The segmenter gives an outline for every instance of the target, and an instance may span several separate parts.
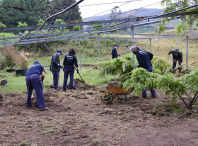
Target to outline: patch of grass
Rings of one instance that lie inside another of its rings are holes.
[[[51,137],[52,133],[50,131],[46,131],[41,133],[44,135],[50,135]]]
[[[182,106],[177,104],[173,103],[175,104],[157,104],[156,106],[157,110],[159,110],[160,111],[158,115],[158,116],[162,116],[172,114],[170,113],[175,114],[180,114],[184,112],[184,110],[180,107]]]
[[[26,146],[27,145],[26,142],[20,142],[22,143],[18,145],[20,146]]]
[[[98,144],[98,139],[96,138],[91,141],[95,144]]]

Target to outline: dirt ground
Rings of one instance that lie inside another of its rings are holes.
[[[63,146],[112,146],[114,145],[127,146],[193,146],[198,145],[198,106],[194,107],[192,111],[187,111],[181,102],[177,100],[177,104],[182,106],[183,112],[179,114],[168,112],[162,112],[166,109],[157,109],[155,104],[165,103],[169,103],[171,99],[165,96],[163,91],[157,90],[157,97],[145,99],[137,97],[131,95],[127,95],[127,101],[123,101],[122,99],[114,99],[113,104],[105,104],[100,100],[97,99],[107,91],[102,87],[97,87],[83,84],[78,82],[77,89],[75,90],[67,90],[66,92],[62,92],[62,90],[57,91],[51,88],[44,92],[44,96],[46,105],[50,109],[47,111],[39,111],[36,106],[36,99],[33,100],[33,107],[29,109],[26,108],[26,93],[20,95],[20,94],[11,93],[0,96],[0,113],[5,113],[0,118],[0,146],[11,145],[48,146],[50,145]],[[167,108],[166,111],[170,111]]]

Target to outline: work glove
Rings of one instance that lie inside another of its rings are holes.
[[[59,63],[58,66],[59,67],[62,69],[63,67],[63,65],[62,67]]]
[[[77,73],[79,74],[79,69],[77,69]]]

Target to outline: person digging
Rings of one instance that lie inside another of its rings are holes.
[[[53,54],[52,58],[51,59],[50,71],[52,72],[53,76],[53,84],[55,89],[58,90],[61,88],[58,88],[59,80],[59,75],[60,69],[64,68],[60,65],[60,60],[59,56],[63,55],[62,54],[62,50],[57,50],[57,53]]]
[[[33,89],[35,90],[37,99],[37,105],[40,110],[47,110],[48,108],[49,107],[45,107],[44,97],[43,88],[43,83],[45,76],[45,71],[43,66],[41,65],[40,65],[39,61],[34,61],[34,65],[30,67],[30,68],[26,76],[26,84],[28,92],[27,99],[27,108],[30,108],[32,106],[31,99]],[[42,77],[39,76],[43,75],[42,76]]]
[[[149,72],[150,72],[154,71],[152,69],[152,65],[151,61],[153,57],[153,54],[145,50],[140,50],[140,47],[138,46],[134,46],[130,48],[130,51],[135,54],[139,64],[138,68],[141,67],[145,69]],[[145,99],[147,98],[147,89],[148,88],[144,89],[142,94],[141,97]],[[156,97],[156,93],[154,89],[151,88],[150,90],[151,94],[151,97],[154,98]]]
[[[117,58],[119,58],[117,57],[121,55],[117,53],[117,48],[119,47],[118,44],[115,44],[112,50],[112,59]]]
[[[179,67],[179,71],[181,72],[182,65],[181,64],[183,61],[183,56],[182,51],[181,51],[178,49],[173,49],[169,51],[168,55],[172,54],[173,65],[172,66],[172,70],[175,69],[177,63],[178,61]]]
[[[69,50],[69,54],[65,55],[63,63],[64,78],[63,87],[63,91],[67,91],[66,90],[68,75],[69,73],[70,75],[70,81],[69,90],[75,89],[75,87],[73,85],[74,71],[75,69],[74,64],[76,67],[77,73],[79,73],[78,64],[76,56],[75,57],[76,52],[74,48],[70,48]]]

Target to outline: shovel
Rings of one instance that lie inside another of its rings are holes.
[[[179,61],[178,64],[181,69],[182,65],[179,65]],[[177,64],[177,62],[172,58],[175,63]]]
[[[84,84],[85,82],[81,76],[80,73],[78,73],[81,79],[82,80],[83,80]],[[74,65],[74,67],[76,71],[76,67]]]

